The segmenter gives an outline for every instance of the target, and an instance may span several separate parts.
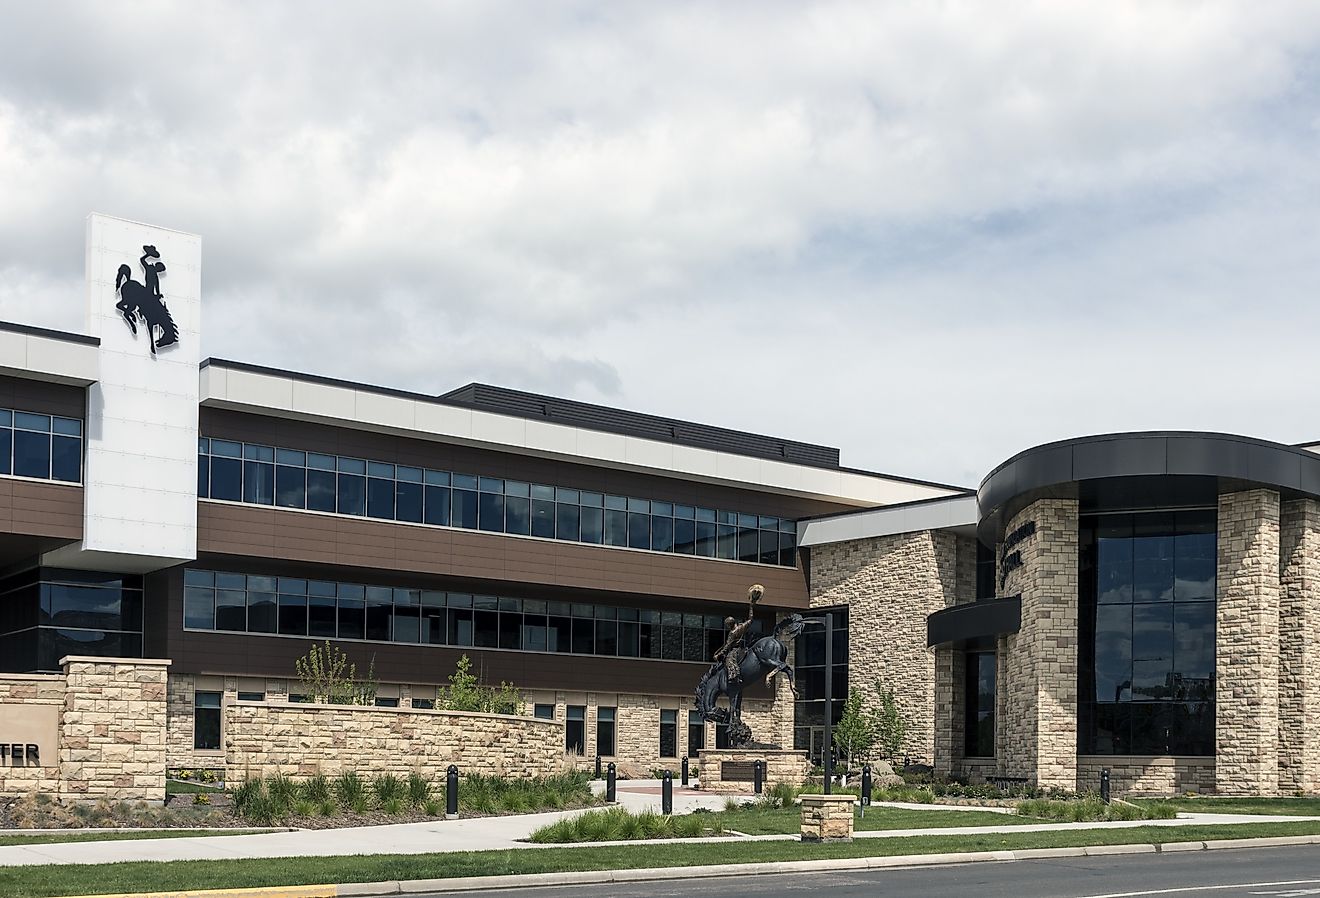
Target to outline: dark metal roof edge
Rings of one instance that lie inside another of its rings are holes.
[[[869,506],[805,517],[796,519],[801,524],[878,511],[884,511],[907,508],[958,499],[975,498],[976,491],[964,488],[956,488],[960,491],[952,495],[931,497],[893,504]],[[872,475],[886,477],[889,475]]]
[[[986,637],[991,637],[1020,632],[1021,624],[1021,596],[1011,596],[1000,598],[964,603],[940,609],[927,616],[927,648]]]
[[[550,420],[599,431],[648,439],[655,439],[676,444],[834,470],[838,470],[839,451],[836,447],[616,407],[478,382],[472,382],[443,395],[445,399],[455,404],[476,409]],[[519,404],[542,406],[543,412],[538,417],[518,408]],[[652,432],[648,427],[671,430],[669,435]],[[784,449],[795,450],[793,455],[785,454]],[[688,430],[689,434],[673,433],[678,430]],[[611,416],[618,420],[600,420]]]
[[[49,338],[86,345],[100,346],[100,338],[89,335],[67,332],[37,326],[5,321],[0,321],[0,330],[5,331]]]
[[[1201,438],[1225,439],[1289,452],[1314,459],[1318,454],[1296,446],[1244,435],[1209,431],[1135,431],[1098,434],[1052,441],[1027,448],[1015,454],[998,465],[983,477],[977,492],[1000,471],[1022,458],[1044,450],[1109,441],[1136,439]]]

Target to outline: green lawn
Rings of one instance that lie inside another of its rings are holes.
[[[1320,816],[1320,798],[1236,798],[1207,796],[1203,797],[1164,799],[1133,799],[1133,804],[1146,805],[1164,804],[1175,807],[1179,812],[1190,812],[1314,816]]]
[[[702,865],[730,866],[739,863],[909,855],[961,851],[983,851],[1113,844],[1140,844],[1291,835],[1320,835],[1320,820],[1220,826],[1154,827],[1043,832],[1012,832],[981,836],[931,836],[857,840],[850,843],[813,845],[790,841],[739,843],[735,853],[728,842],[665,846],[663,852],[645,844],[614,847],[555,848],[369,857],[296,858],[0,868],[0,898],[44,898],[48,896],[388,881],[487,875]]]
[[[9,835],[0,833],[0,846],[32,845],[54,843],[198,837],[234,835],[242,835],[260,831],[254,830],[232,829],[166,829],[158,830],[82,832],[74,830],[62,833],[30,835]]]
[[[1032,818],[974,810],[964,811],[915,810],[880,807],[867,808],[864,818],[854,814],[855,829],[862,831],[938,828],[969,826],[1012,825],[1046,822]],[[801,808],[795,807],[770,810],[752,808],[721,814],[725,828],[749,835],[755,835],[800,832]]]

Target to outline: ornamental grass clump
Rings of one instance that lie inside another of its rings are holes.
[[[407,783],[408,799],[413,808],[425,805],[431,797],[432,791],[431,783],[418,772],[414,771],[409,775]]]
[[[372,790],[378,803],[383,807],[388,804],[401,803],[407,794],[407,788],[404,781],[393,774],[387,774],[376,775],[372,783]]]
[[[341,807],[347,810],[352,809],[360,805],[365,808],[367,795],[367,786],[364,780],[351,770],[339,775],[334,781],[333,786],[334,798]]]
[[[317,804],[321,804],[331,799],[331,790],[330,783],[324,775],[317,774],[303,781],[299,786],[299,794],[305,800]]]
[[[1059,822],[1097,822],[1168,819],[1176,817],[1176,810],[1166,806],[1139,806],[1116,800],[1107,805],[1096,795],[1088,795],[1069,800],[1045,799],[1030,799],[1019,802],[1017,806],[1017,815]]]
[[[719,815],[695,814],[680,816],[668,816],[649,811],[634,814],[620,807],[612,807],[604,810],[594,810],[547,825],[532,833],[530,841],[542,844],[554,844],[646,840],[676,838],[694,838],[709,834],[717,835],[723,833],[723,821]]]

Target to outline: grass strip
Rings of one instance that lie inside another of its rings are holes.
[[[1144,806],[1167,806],[1186,813],[1206,813],[1316,816],[1320,816],[1320,798],[1241,798],[1219,797],[1193,797],[1166,799],[1132,799],[1132,803]]]
[[[981,811],[931,811],[878,807],[874,806],[866,810],[864,818],[854,814],[854,826],[857,831],[874,831],[972,826],[1017,825],[1047,822],[1035,818]],[[801,813],[798,807],[771,810],[751,809],[727,812],[720,815],[725,828],[749,835],[780,834],[794,834],[800,831]]]
[[[670,844],[661,852],[645,844],[580,848],[521,849],[415,855],[320,857],[211,861],[131,862],[102,865],[62,865],[0,868],[0,895],[4,898],[47,898],[51,896],[392,881],[470,876],[707,865],[731,866],[747,863],[1122,844],[1149,844],[1277,836],[1320,835],[1320,820],[1270,823],[1002,833],[857,840],[851,843],[815,845],[792,842],[741,842],[733,853],[728,843]]]
[[[221,787],[194,782],[174,780],[166,780],[166,795],[209,793],[222,793],[226,790]]]
[[[164,829],[160,830],[115,831],[48,833],[28,835],[10,835],[0,834],[0,846],[18,846],[59,843],[128,840],[205,837],[249,834],[260,832],[259,830],[225,829]]]

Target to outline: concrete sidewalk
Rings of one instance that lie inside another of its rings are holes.
[[[550,813],[321,830],[303,830],[247,835],[56,843],[27,846],[0,846],[0,867],[52,864],[96,864],[126,861],[221,860],[250,858],[313,857],[520,849],[533,850],[543,847],[586,847],[590,845],[639,843],[591,843],[583,846],[538,846],[524,841],[534,830],[583,810]],[[1190,814],[1171,820],[1104,823],[1026,824],[856,832],[858,838],[890,838],[927,835],[978,835],[1009,832],[1125,828],[1144,826],[1176,827],[1190,825],[1314,820],[1318,817],[1211,814]],[[620,781],[617,792],[618,804],[631,811],[660,808],[659,781]],[[674,812],[687,814],[696,809],[722,810],[728,797],[674,787]],[[796,834],[651,841],[646,844],[668,844],[681,842],[797,840]],[[953,812],[983,809],[957,806],[896,804],[902,808]]]

